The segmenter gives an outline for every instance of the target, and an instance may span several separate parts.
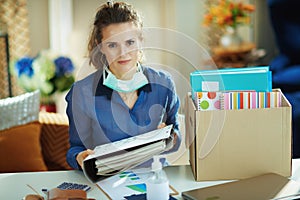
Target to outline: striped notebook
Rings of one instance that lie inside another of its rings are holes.
[[[281,96],[280,92],[273,91],[271,92],[266,92],[244,91],[232,91],[228,92],[195,92],[195,98],[194,102],[196,106],[197,110],[203,110],[201,111],[212,110],[235,110],[245,109],[268,108],[273,108],[281,106]]]
[[[272,91],[274,92],[225,92],[221,94],[220,99],[220,108],[226,110],[233,110],[246,109],[267,108],[271,108],[280,107],[281,105],[281,96],[280,92],[276,92]]]

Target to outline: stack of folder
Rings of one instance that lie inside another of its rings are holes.
[[[153,156],[164,152],[169,150],[172,146],[172,138],[171,134],[173,125],[168,125],[166,127],[121,140],[97,146],[94,150],[94,153],[88,156],[83,162],[83,171],[88,180],[92,182],[96,182],[102,180],[118,173],[122,172],[140,165],[153,158]]]
[[[198,110],[207,110],[230,109],[244,109],[265,108],[280,107],[280,93],[272,91],[272,73],[267,65],[263,67],[233,68],[214,70],[204,70],[192,72],[190,75],[190,79],[192,91],[192,98]]]

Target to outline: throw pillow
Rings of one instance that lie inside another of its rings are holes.
[[[15,126],[29,123],[30,122],[37,121],[38,119],[40,103],[40,93],[37,89],[37,91],[31,92],[26,93],[18,96],[6,98],[4,99],[0,99],[0,130],[2,130]]]
[[[17,126],[7,129],[0,131],[0,156],[1,160],[0,165],[0,173],[9,172],[15,172],[38,171],[46,171],[47,169],[43,159],[41,147],[40,142],[41,128],[41,124],[36,121],[23,125]]]
[[[66,160],[66,155],[68,150],[70,146],[69,141],[69,128],[67,115],[59,114],[61,113],[56,113],[40,112],[39,117],[39,121],[42,125],[41,138],[41,144],[43,148],[42,151],[44,160],[49,170],[60,170],[71,169]]]

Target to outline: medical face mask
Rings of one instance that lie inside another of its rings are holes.
[[[146,77],[143,73],[141,68],[139,65],[138,70],[134,75],[132,79],[128,80],[121,80],[116,78],[114,74],[110,72],[110,70],[106,67],[104,68],[103,73],[103,85],[104,85],[110,88],[119,92],[131,92],[136,90],[142,87],[148,83],[148,79]],[[107,77],[106,75],[107,72]]]

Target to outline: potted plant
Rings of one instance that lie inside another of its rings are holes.
[[[26,92],[30,92],[39,89],[41,94],[41,109],[50,112],[56,112],[55,100],[53,99],[53,95],[59,92],[63,92],[69,89],[73,83],[75,79],[73,74],[74,70],[74,66],[70,58],[62,56],[55,54],[48,50],[43,50],[36,57],[25,56],[13,61],[12,69],[13,73],[17,78],[17,81],[20,87],[22,87]]]

